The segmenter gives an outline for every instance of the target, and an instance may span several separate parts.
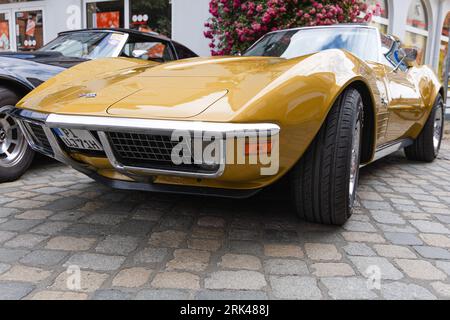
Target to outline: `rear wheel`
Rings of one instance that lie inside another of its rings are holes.
[[[302,158],[292,171],[291,180],[294,204],[299,217],[310,222],[337,225],[343,225],[351,215],[356,196],[356,191],[358,186],[361,151],[361,141],[363,125],[363,105],[362,98],[357,90],[350,88],[342,94],[332,108],[326,120],[318,134]]]
[[[13,181],[19,178],[29,167],[33,159],[34,153],[32,149],[28,145],[16,121],[7,114],[1,111],[2,107],[16,104],[20,98],[15,92],[6,87],[0,86],[0,182],[4,182]]]
[[[439,154],[444,127],[444,101],[440,94],[436,100],[428,119],[420,134],[411,146],[405,148],[406,157],[410,160],[429,162],[432,162]]]

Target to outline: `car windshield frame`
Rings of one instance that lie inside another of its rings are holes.
[[[377,29],[370,27],[339,26],[337,27],[309,27],[277,31],[266,34],[248,49],[244,53],[242,56],[257,56],[278,57],[288,59],[296,58],[329,49],[341,49],[349,51],[363,60],[368,61],[379,62],[380,58],[380,37]],[[309,40],[310,45],[300,48],[298,45],[302,37],[307,39],[306,35],[315,40],[322,39],[323,43],[315,44]],[[339,40],[341,45],[325,42],[327,39],[323,36],[328,34],[329,38],[335,41]],[[343,38],[344,34],[355,33],[352,39],[347,40]],[[346,41],[356,46],[360,46],[359,50],[352,49],[349,45],[345,46]],[[279,43],[284,40],[287,43],[277,48],[273,46]],[[364,45],[354,39],[363,39],[366,38]],[[268,46],[261,50],[260,46]],[[376,39],[375,49],[373,44]],[[273,54],[267,50],[273,50]],[[317,47],[315,49],[311,42]],[[295,54],[293,49],[297,49]]]
[[[127,33],[115,32],[91,30],[92,31],[73,32],[60,34],[57,38],[38,50],[41,52],[59,52],[63,57],[90,60],[101,58],[117,57],[120,53],[129,36]],[[71,46],[80,46],[77,48],[71,48]]]

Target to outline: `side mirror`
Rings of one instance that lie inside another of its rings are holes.
[[[402,64],[402,63],[406,64],[407,67],[411,67],[415,65],[417,59],[418,53],[417,49],[413,48],[400,48],[398,51],[398,57],[399,61],[393,71],[396,73]]]
[[[402,53],[401,53],[403,56],[403,61],[410,67],[414,65],[417,59],[418,55],[418,50],[414,48],[401,48]]]

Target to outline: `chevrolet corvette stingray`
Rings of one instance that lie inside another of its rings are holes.
[[[52,78],[9,109],[9,114],[18,121],[33,149],[53,157],[101,182],[116,188],[233,197],[247,197],[285,177],[289,179],[295,211],[303,219],[317,223],[343,225],[350,216],[355,200],[360,168],[402,148],[410,160],[432,162],[439,152],[443,130],[443,89],[432,69],[416,64],[417,50],[403,46],[397,37],[383,35],[374,27],[356,24],[301,28],[271,32],[258,41],[241,56],[196,58],[162,64],[123,58],[106,59],[81,64]],[[257,161],[264,154],[270,161]],[[181,154],[181,159],[195,161],[178,161],[175,156]],[[270,165],[276,170],[262,171]],[[201,151],[212,156],[202,158]]]

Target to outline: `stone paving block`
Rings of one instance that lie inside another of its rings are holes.
[[[35,250],[20,259],[21,264],[36,266],[53,266],[57,264],[66,257],[68,253],[63,251],[47,250]]]
[[[85,216],[86,216],[86,213],[85,212],[77,211],[67,211],[63,212],[59,212],[49,217],[48,219],[54,221],[68,221],[72,222],[74,221],[78,221]]]
[[[233,253],[244,254],[255,255],[257,256],[262,255],[263,251],[263,246],[260,244],[255,242],[249,241],[230,241],[229,244],[229,251]]]
[[[0,263],[0,274],[1,274],[10,269],[11,266],[7,264],[3,263]]]
[[[126,258],[122,256],[112,256],[100,254],[86,253],[77,253],[72,256],[69,259],[64,265],[65,267],[74,266],[78,266],[83,269],[90,269],[100,271],[111,271],[116,270],[122,265]]]
[[[134,258],[134,262],[140,264],[157,263],[161,262],[165,259],[168,254],[168,250],[165,248],[146,248],[136,253],[136,254]]]
[[[258,270],[262,269],[262,265],[260,260],[258,257],[250,255],[230,254],[225,254],[221,259],[218,266],[225,269],[237,269],[254,270]]]
[[[124,269],[119,272],[114,278],[112,284],[113,286],[118,287],[136,288],[145,285],[149,279],[153,271],[145,268],[133,267],[135,268]]]
[[[450,262],[446,261],[437,261],[436,264],[437,267],[443,271],[448,275],[450,276]]]
[[[138,300],[164,300],[162,301],[171,300],[188,300],[190,296],[189,295],[188,291],[184,290],[172,289],[146,289],[139,292],[138,293],[135,299]]]
[[[400,282],[393,282],[389,283],[382,283],[380,292],[383,297],[388,300],[432,300],[436,299],[436,296],[432,294],[429,290],[425,288],[415,284],[408,284]]]
[[[439,247],[450,248],[450,237],[445,235],[435,234],[420,234],[419,237],[427,244],[431,246]]]
[[[385,258],[375,257],[362,257],[354,256],[349,258],[353,263],[362,275],[366,276],[370,275],[370,270],[374,267],[379,268],[381,275],[381,279],[394,280],[398,280],[404,277],[402,273],[393,265]]]
[[[94,294],[92,299],[95,300],[109,300],[116,301],[131,300],[133,296],[133,294],[126,292],[121,291],[119,290],[107,289],[105,290],[97,290]]]
[[[238,290],[201,290],[195,294],[195,300],[230,300],[234,301],[251,300],[255,300],[259,301],[269,299],[266,293],[262,291],[256,291],[248,290],[250,291]]]
[[[414,248],[422,257],[430,259],[439,259],[450,260],[450,253],[447,249],[443,248],[434,247],[428,246],[414,246]]]
[[[367,222],[356,221],[350,220],[344,225],[344,229],[349,231],[362,232],[374,232],[378,231],[376,229],[371,223]]]
[[[19,283],[7,282],[5,283],[0,283],[0,300],[19,300],[25,297],[34,290],[34,285],[25,283]]]
[[[210,274],[204,281],[204,285],[206,289],[220,289],[243,290],[260,290],[267,285],[264,275],[262,273],[254,271],[218,271]]]
[[[312,274],[317,277],[337,277],[342,276],[342,277],[355,275],[355,273],[350,265],[345,263],[315,263],[311,265],[311,269],[313,270]]]
[[[343,232],[342,235],[346,241],[353,242],[359,242],[378,243],[385,243],[385,240],[381,235],[373,233],[357,232]]]
[[[118,234],[125,235],[136,236],[136,237],[148,235],[154,227],[154,223],[149,221],[144,222],[137,220],[129,220],[117,225],[113,231],[113,232]]]
[[[183,272],[164,272],[156,274],[151,284],[154,288],[161,288],[184,289],[189,289],[193,290],[201,288],[199,282],[200,280],[198,276],[194,274]]]
[[[309,273],[308,268],[305,262],[300,260],[282,259],[270,259],[265,261],[264,262],[264,269],[266,274],[275,275],[306,275]]]
[[[377,299],[376,291],[370,290],[368,284],[367,280],[363,278],[353,277],[335,277],[333,278],[323,278],[320,280],[328,290],[329,296],[333,299],[367,300],[368,299]]]
[[[125,219],[126,217],[120,215],[110,214],[99,213],[96,213],[89,215],[82,219],[82,222],[90,224],[97,224],[104,225],[113,226],[117,225]]]
[[[26,282],[37,283],[46,279],[51,276],[51,271],[45,270],[40,268],[30,267],[20,265],[16,265],[1,275],[0,276],[0,281],[9,281]]]
[[[291,244],[265,244],[264,247],[264,254],[267,256],[271,257],[290,258],[303,258],[304,256],[303,250],[300,246]]]
[[[132,252],[137,248],[138,244],[138,238],[130,236],[110,235],[105,239],[98,244],[96,248],[95,247],[96,252],[108,254],[119,255],[126,255]]]
[[[378,223],[387,224],[402,225],[406,223],[404,219],[399,214],[392,212],[381,211],[375,210],[371,210],[370,213],[376,222],[377,221]]]
[[[174,251],[174,258],[167,263],[166,268],[169,270],[186,270],[199,272],[203,271],[207,268],[210,258],[210,253],[206,251],[195,250],[189,249],[178,249]]]
[[[335,245],[330,244],[310,243],[306,243],[305,245],[305,249],[308,257],[313,260],[339,260],[343,257],[342,256],[338,251]]]
[[[64,236],[59,236],[52,238],[48,241],[46,245],[46,249],[56,250],[71,251],[86,251],[90,249],[94,244],[97,240],[94,238],[83,238]]]
[[[17,249],[1,248],[0,246],[0,262],[8,263],[12,263],[17,262],[17,261],[28,253],[29,253],[29,250],[21,249]]]
[[[273,294],[276,298],[285,299],[317,300],[322,298],[322,294],[317,284],[317,280],[311,277],[287,276],[284,277],[280,276],[270,276],[270,284],[273,290]]]
[[[30,232],[35,233],[47,235],[53,235],[60,232],[69,226],[69,223],[65,222],[45,222],[30,230]]]
[[[33,248],[47,239],[48,239],[48,236],[32,234],[21,234],[8,241],[4,244],[5,247],[14,248]]]
[[[156,247],[160,247],[177,248],[179,247],[185,242],[187,235],[185,232],[173,230],[166,230],[168,231],[158,232],[153,232],[150,237],[149,244]]]
[[[349,255],[358,256],[375,256],[376,254],[370,247],[363,243],[350,243],[344,247],[343,248],[345,252]]]
[[[80,270],[80,283],[74,282],[73,277],[74,273],[66,271],[59,274],[50,287],[50,289],[58,291],[67,291],[67,290],[87,293],[96,291],[101,287],[104,282],[108,279],[109,275],[107,274],[84,270]]]
[[[220,217],[208,216],[203,216],[205,217],[201,217],[197,222],[198,225],[202,227],[209,227],[222,228],[224,227],[226,222],[225,219],[224,219]]]
[[[423,280],[444,280],[448,277],[444,273],[432,265],[430,262],[421,260],[401,259],[396,259],[395,262],[406,274],[412,278]]]
[[[405,233],[385,233],[385,235],[386,239],[394,244],[399,245],[421,245],[424,243],[423,242],[420,238],[413,234]]]
[[[445,283],[441,282],[432,282],[431,285],[435,292],[440,296],[447,299],[450,298],[450,284]]]
[[[1,231],[24,232],[34,227],[42,222],[43,221],[37,220],[24,220],[14,219],[8,221],[1,224],[0,225],[0,231]]]
[[[212,251],[212,252],[216,251],[220,249],[222,245],[222,241],[218,240],[210,239],[189,239],[188,242],[188,248],[193,249],[208,251]]]
[[[67,300],[71,301],[78,300],[87,300],[88,296],[88,295],[84,293],[73,292],[53,291],[46,290],[38,292],[31,297],[31,300],[46,300],[44,301],[51,300],[49,301],[62,300],[67,301]]]
[[[437,222],[433,222],[421,220],[411,220],[410,223],[414,226],[421,232],[428,233],[449,234],[450,234],[450,230],[442,224]]]
[[[401,246],[395,245],[378,245],[378,244],[373,246],[374,248],[380,256],[391,258],[416,258],[416,256],[409,248]]]

